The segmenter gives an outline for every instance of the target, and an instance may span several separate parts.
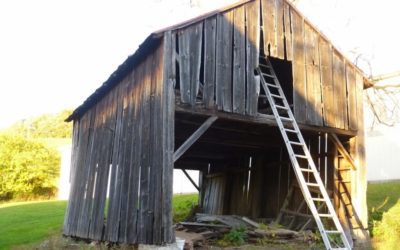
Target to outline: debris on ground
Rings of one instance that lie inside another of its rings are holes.
[[[193,249],[203,249],[213,245],[219,245],[223,247],[229,245],[239,246],[245,243],[258,245],[271,244],[279,244],[298,243],[314,245],[319,238],[310,231],[305,231],[299,232],[283,228],[278,225],[266,225],[252,220],[246,217],[234,215],[214,215],[197,213],[185,222],[176,223],[176,236],[185,240],[185,244],[184,249],[190,250]]]

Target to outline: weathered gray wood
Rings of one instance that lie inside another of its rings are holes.
[[[290,61],[294,60],[293,59],[293,52],[292,33],[292,26],[290,12],[290,6],[285,0],[284,3],[284,27],[285,47],[285,51],[286,53],[285,58]]]
[[[203,98],[204,103],[207,108],[213,108],[215,104],[215,85],[216,55],[215,53],[216,49],[216,17],[212,17],[204,20],[204,73],[203,71],[204,77],[203,76],[204,81]]]
[[[294,108],[294,115],[298,123],[304,123],[306,120],[306,116],[303,114],[307,114],[306,113],[307,91],[305,81],[306,81],[305,74],[305,64],[304,41],[304,22],[303,18],[292,9],[290,12],[293,30],[292,29],[293,55],[293,74]]]
[[[211,116],[182,144],[174,153],[173,156],[174,162],[176,161],[190,148],[207,130],[217,119],[219,117],[215,116]]]
[[[175,80],[175,64],[170,62],[170,55],[174,52],[175,40],[171,32],[165,32],[164,39],[163,77],[163,86],[162,103],[163,107],[162,114],[162,122],[163,158],[162,181],[163,185],[162,194],[162,232],[162,241],[165,243],[170,243],[174,241],[174,234],[172,226],[172,193],[173,171],[174,163],[173,159],[174,145],[174,123],[175,103],[174,88],[173,88]]]
[[[323,110],[324,126],[335,127],[335,119],[334,108],[335,104],[334,101],[332,71],[332,49],[329,43],[324,39],[320,36],[319,41],[320,67],[321,67],[321,80],[322,88],[321,86],[322,94]]]
[[[190,26],[189,27],[178,32],[179,46],[179,56],[180,76],[180,80],[181,98],[183,103],[189,103],[194,106],[199,89],[200,72],[201,54],[202,32],[203,27],[203,23],[199,22],[198,24]]]
[[[235,9],[233,13],[234,17],[233,56],[233,79],[232,77],[233,85],[233,113],[245,114],[246,87],[246,69],[245,60],[246,56],[245,37],[245,6]]]
[[[232,120],[246,122],[258,124],[264,124],[272,126],[277,126],[276,120],[275,120],[274,116],[270,115],[247,116],[245,116],[234,114],[228,114],[224,112],[206,110],[201,107],[198,107],[194,109],[182,106],[177,105],[175,108],[177,112],[190,113],[188,114],[210,115],[215,115],[221,118],[230,119]],[[328,132],[326,133],[332,132],[337,134],[351,136],[356,136],[357,132],[349,130],[340,129],[327,127],[318,127],[309,125],[302,123],[304,124],[298,124],[301,130],[317,132]],[[285,121],[286,126],[290,126],[290,124]]]
[[[335,120],[336,128],[346,129],[347,119],[347,108],[346,101],[347,99],[346,94],[345,71],[345,67],[343,59],[338,53],[334,52],[333,55],[333,74],[334,96],[334,100],[336,101],[335,110]]]
[[[128,195],[127,196],[125,221],[121,219],[120,227],[124,227],[125,235],[120,235],[129,243],[137,243],[137,234],[136,227],[138,212],[137,214],[138,202],[138,195],[139,179],[140,165],[141,143],[140,118],[142,95],[143,84],[142,80],[145,76],[143,70],[136,70],[135,74],[135,78],[131,83],[133,87],[131,95],[132,95],[132,101],[130,105],[133,105],[131,114],[129,118],[132,122],[131,129],[131,137],[128,139],[131,146],[128,152],[130,161],[126,167],[129,169],[128,186],[126,191]]]
[[[321,94],[320,71],[319,61],[318,38],[318,34],[313,28],[306,24],[305,27],[305,37],[304,41],[305,51],[306,73],[306,85],[307,91],[306,112],[307,110],[306,118],[306,122],[311,125],[322,126],[323,122],[322,115]]]
[[[276,45],[276,57],[282,59],[286,58],[285,57],[285,51],[284,24],[284,0],[275,0],[276,9],[275,22],[276,23],[275,27]]]
[[[116,114],[115,133],[113,145],[113,152],[111,160],[112,168],[111,166],[110,183],[110,187],[109,202],[106,226],[105,239],[112,242],[116,242],[118,238],[117,234],[118,230],[118,215],[115,211],[118,203],[119,203],[117,188],[118,157],[120,148],[120,139],[122,135],[122,120],[123,102],[123,98],[121,98],[123,92],[123,87],[120,83],[117,87],[115,91],[117,95],[116,100],[117,105],[116,108]]]
[[[163,43],[157,51],[156,57],[160,59],[154,67],[155,72],[154,76],[155,92],[155,107],[153,113],[153,128],[152,149],[154,150],[153,155],[153,161],[152,165],[153,171],[153,175],[152,186],[154,187],[152,196],[154,201],[153,200],[152,208],[154,217],[153,222],[153,238],[152,243],[159,244],[163,243],[162,236],[162,215],[163,211],[159,208],[162,206],[162,193],[163,185],[162,181],[163,161],[163,156],[164,150],[162,140],[159,140],[159,137],[162,136],[162,111],[165,107],[162,102],[163,90],[163,52]]]
[[[216,57],[216,101],[219,109],[228,112],[232,112],[232,48],[233,26],[233,11],[229,11],[224,13],[217,16],[217,34]]]
[[[261,2],[262,12],[262,23],[264,38],[264,49],[265,55],[268,55],[273,57],[277,57],[277,42],[276,23],[277,19],[276,6],[275,0],[265,0]]]
[[[137,87],[135,83],[126,78],[127,85],[127,89],[124,98],[124,107],[127,107],[124,111],[124,117],[123,144],[121,152],[120,165],[120,179],[118,183],[120,184],[120,196],[119,207],[120,211],[119,224],[119,229],[118,234],[119,241],[126,241],[126,236],[128,216],[129,213],[128,208],[129,184],[131,157],[130,153],[133,147],[132,142],[132,129],[133,125],[132,116],[134,108],[132,102],[133,104],[132,92]],[[146,80],[147,80],[143,72],[144,72],[145,62],[141,62],[143,63],[137,68],[137,75],[135,71],[135,78],[143,85],[147,84]]]
[[[247,29],[246,36],[246,115],[254,115],[257,113],[257,109],[258,97],[260,89],[260,80],[259,76],[255,76],[254,71],[258,67],[259,55],[260,28],[260,14],[259,1],[257,0],[246,4],[246,25]]]
[[[348,96],[347,94],[348,101],[347,102],[348,117],[349,129],[353,130],[357,130],[358,129],[357,122],[357,105],[356,86],[356,82],[354,68],[348,63],[346,63],[346,83]]]

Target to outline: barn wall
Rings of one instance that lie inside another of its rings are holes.
[[[152,53],[137,66],[111,91],[79,119],[74,121],[74,127],[71,180],[72,188],[64,224],[64,234],[81,238],[117,242],[162,244],[173,240],[171,209],[172,181],[173,126],[169,126],[173,121],[173,115],[168,115],[172,112],[173,105],[166,105],[172,97],[167,95],[167,86],[172,86],[163,83],[167,79],[163,74],[164,68],[163,57],[164,46],[170,43],[161,43]]]
[[[291,5],[284,0],[257,0],[243,4],[174,31],[177,41],[177,58],[180,99],[181,103],[193,106],[199,105],[205,108],[246,115],[256,115],[260,91],[260,78],[253,72],[258,66],[258,57],[263,54],[290,62],[293,70],[286,74],[293,74],[293,85],[294,113],[299,123],[317,126],[323,126],[354,131],[358,129],[358,122],[355,115],[356,105],[355,83],[356,75],[362,76],[360,72],[332,46],[333,45]],[[281,82],[283,86],[292,82]]]

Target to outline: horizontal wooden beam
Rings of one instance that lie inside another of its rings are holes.
[[[175,151],[173,156],[174,162],[180,158],[204,133],[218,118],[217,116],[211,116],[182,144],[179,148]]]
[[[339,139],[336,134],[333,133],[329,133],[329,136],[328,136],[332,142],[336,145],[337,149],[342,156],[349,162],[353,170],[356,170],[357,168],[357,167],[353,159],[349,153],[347,151]]]
[[[210,116],[216,116],[221,119],[232,120],[242,122],[259,124],[263,124],[274,127],[278,126],[276,122],[275,117],[272,115],[259,114],[255,116],[242,115],[231,113],[221,112],[221,111],[205,109],[205,107],[198,105],[194,107],[190,107],[186,105],[182,105],[176,102],[175,111],[179,113],[184,113],[197,115]],[[353,137],[357,135],[357,131],[340,129],[327,127],[322,127],[314,126],[303,124],[298,124],[299,128],[303,131],[313,132],[332,133],[338,134],[344,136]],[[284,126],[290,126],[290,123],[284,122]]]

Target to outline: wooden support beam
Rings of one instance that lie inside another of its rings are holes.
[[[197,185],[186,171],[185,169],[181,169],[182,171],[193,185],[199,192],[200,190],[200,189],[198,185]]]
[[[175,163],[195,142],[200,138],[200,136],[204,134],[205,131],[216,121],[218,117],[216,116],[211,116],[182,144],[174,153],[173,158]]]
[[[255,116],[246,116],[238,114],[222,112],[214,110],[210,110],[206,109],[200,105],[198,106],[188,107],[183,105],[178,101],[176,103],[175,110],[177,113],[181,113],[201,115],[207,116],[212,115],[219,117],[221,119],[250,123],[257,124],[262,124],[267,125],[273,127],[277,127],[277,123],[273,115],[259,114]],[[298,124],[301,131],[314,132],[333,133],[342,135],[352,137],[357,135],[357,131],[340,129],[328,127],[320,127],[303,124]],[[290,126],[290,123],[284,122],[285,126]]]
[[[357,167],[353,159],[349,153],[347,151],[339,139],[336,134],[332,133],[329,133],[329,137],[332,142],[337,146],[337,149],[340,153],[350,164],[353,170],[356,170],[357,168]]]

